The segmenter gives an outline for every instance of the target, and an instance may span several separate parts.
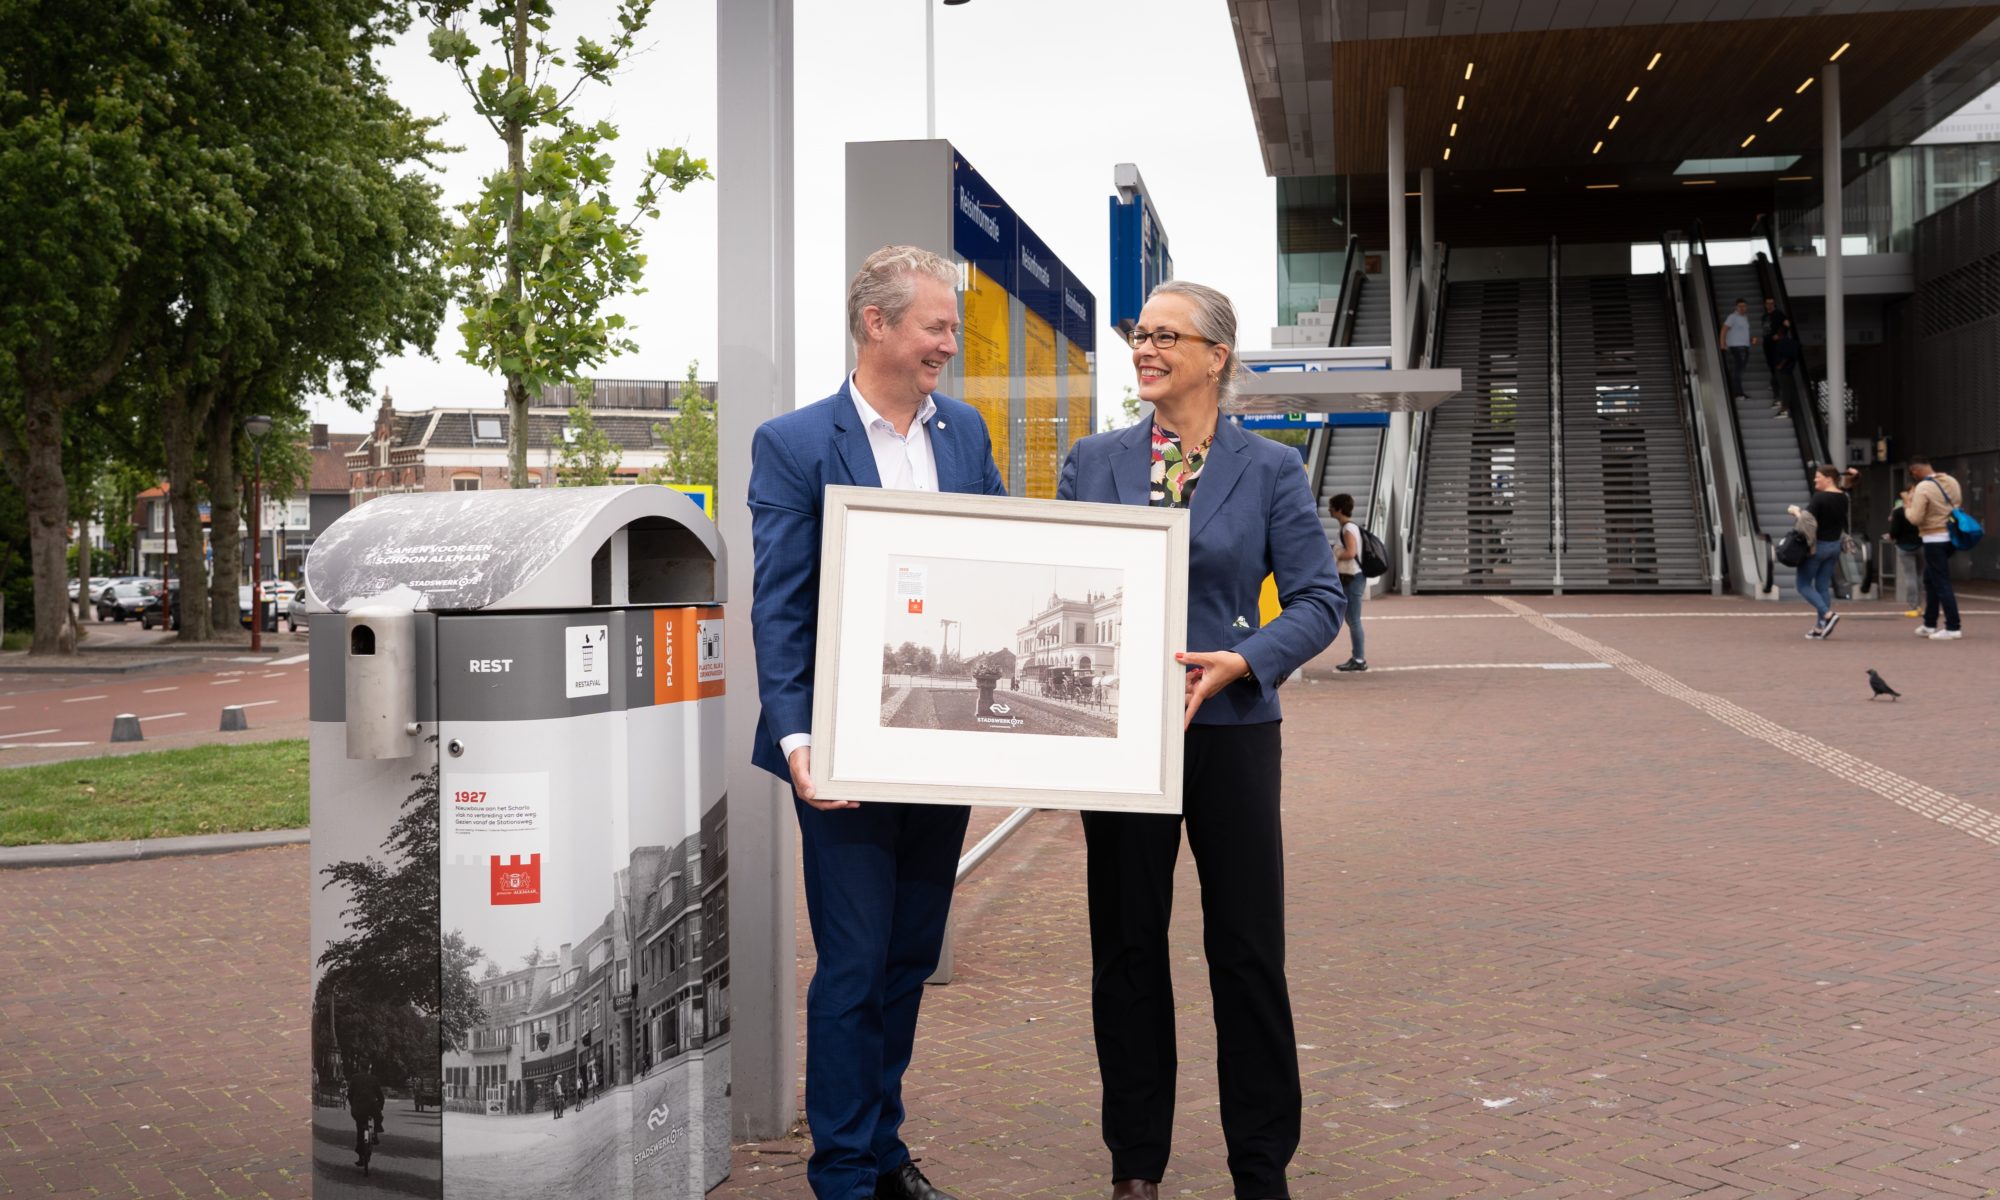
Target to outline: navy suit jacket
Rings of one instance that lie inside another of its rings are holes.
[[[1219,422],[1191,502],[1187,651],[1235,650],[1249,663],[1253,674],[1205,701],[1194,718],[1200,724],[1250,724],[1280,719],[1277,683],[1325,649],[1335,639],[1345,615],[1345,594],[1296,449],[1246,432],[1225,419]],[[1061,499],[1139,505],[1150,504],[1151,421],[1143,421],[1128,428],[1087,437],[1076,443],[1064,465],[1058,495]],[[1265,576],[1274,575],[1283,612],[1269,626],[1261,627],[1260,594]]]
[[[762,711],[753,744],[753,762],[788,782],[791,774],[778,744],[782,737],[811,730],[817,635],[824,490],[830,485],[882,486],[873,451],[846,381],[834,395],[766,422],[755,433],[748,490],[754,558],[751,618]],[[976,408],[942,395],[934,395],[936,411],[927,428],[940,491],[1005,495],[987,429]]]

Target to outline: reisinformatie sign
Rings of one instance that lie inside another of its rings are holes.
[[[985,179],[954,150],[951,183],[953,252],[964,266],[961,345],[962,398],[978,408],[989,429],[1000,474],[1011,494],[1050,499],[1055,495],[1061,464],[1070,446],[1095,424],[1095,297]]]

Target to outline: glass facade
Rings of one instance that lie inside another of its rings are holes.
[[[2000,143],[1982,142],[1953,145],[1915,145],[1892,151],[1870,151],[1848,158],[1849,179],[1843,186],[1843,251],[1847,253],[1909,253],[1913,248],[1913,231],[1916,223],[2000,178]],[[1816,179],[1779,182],[1775,204],[1781,252],[1787,255],[1813,255],[1823,252],[1822,186]],[[1804,160],[1796,169],[1805,174]]]
[[[1340,276],[1350,232],[1348,178],[1339,176],[1277,177],[1277,306],[1279,324],[1295,324],[1299,313],[1314,311],[1321,300],[1338,297],[1342,281]]]

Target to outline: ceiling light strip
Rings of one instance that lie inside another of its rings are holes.
[[[1852,43],[1844,42],[1830,57],[1828,61],[1837,61],[1850,47]]]
[[[1645,69],[1649,71],[1653,70],[1661,60],[1662,52],[1656,51],[1647,65]]]

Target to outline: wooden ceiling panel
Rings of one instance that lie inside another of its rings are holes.
[[[1391,85],[1404,85],[1407,167],[1487,169],[1678,162],[1684,159],[1815,153],[1821,141],[1818,83],[1799,96],[1794,90],[1809,76],[1820,78],[1830,55],[1845,42],[1852,45],[1841,57],[1844,125],[1856,127],[2000,15],[2000,6],[1758,20],[1339,42],[1333,46],[1335,162],[1343,175],[1386,171],[1387,94]],[[1657,69],[1645,70],[1654,53],[1662,55]],[[1630,104],[1624,99],[1635,84],[1641,92]],[[1781,105],[1785,112],[1774,122],[1765,118]],[[1463,78],[1467,62],[1475,64],[1472,80]],[[1593,158],[1592,147],[1601,137],[1604,150]]]

